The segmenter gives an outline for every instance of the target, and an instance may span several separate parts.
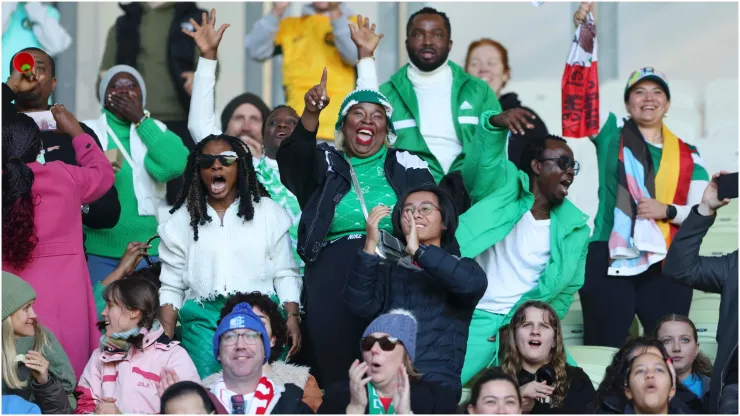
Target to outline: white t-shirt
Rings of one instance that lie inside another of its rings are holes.
[[[536,220],[528,210],[505,238],[479,255],[475,259],[487,274],[488,280],[488,287],[477,308],[493,313],[506,315],[521,297],[536,286],[539,278],[544,271],[550,256],[550,220]]]
[[[450,66],[445,62],[442,66],[430,72],[423,72],[410,63],[407,74],[409,80],[414,88],[419,108],[419,130],[429,149],[438,161],[446,174],[453,162],[462,151],[462,144],[457,136],[453,119],[452,104],[452,91],[453,75]]]

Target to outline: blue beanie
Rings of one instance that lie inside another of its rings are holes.
[[[230,314],[229,314],[222,319],[214,335],[213,342],[213,350],[214,356],[218,359],[221,340],[221,336],[227,332],[238,329],[250,329],[260,333],[264,347],[264,360],[263,364],[267,362],[271,352],[270,343],[270,339],[264,326],[261,320],[253,311],[251,306],[247,302],[242,302],[235,306]]]
[[[397,338],[403,345],[407,352],[412,363],[415,361],[417,329],[417,321],[411,312],[401,309],[394,309],[385,314],[381,315],[371,322],[362,335],[363,339],[373,333],[385,333],[392,337]]]

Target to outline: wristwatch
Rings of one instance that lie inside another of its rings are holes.
[[[298,323],[302,323],[300,322],[302,321],[299,313],[287,313],[287,318],[291,317],[295,317],[297,319]]]
[[[668,204],[666,210],[666,217],[669,221],[670,220],[674,219],[677,215],[677,210],[675,206],[671,204]]]
[[[422,244],[420,244],[413,256],[413,260],[418,263],[419,259],[424,253],[427,249],[428,248],[426,245]]]
[[[144,115],[136,124],[135,122],[135,128],[138,128],[141,124],[143,122],[147,119],[150,118],[150,112],[147,110],[145,110],[143,111]]]

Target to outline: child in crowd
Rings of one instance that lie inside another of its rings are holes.
[[[156,284],[146,279],[129,278],[116,281],[107,286],[103,296],[107,305],[102,314],[104,319],[99,325],[104,334],[100,339],[100,346],[91,357],[75,391],[78,398],[76,413],[132,413],[151,414],[160,412],[160,402],[157,389],[163,370],[173,370],[181,380],[200,381],[196,369],[185,350],[165,335],[157,317],[159,298]]]
[[[52,333],[38,323],[38,317],[34,310],[36,293],[30,285],[12,273],[2,272],[2,383],[3,405],[5,407],[7,395],[16,396],[20,399],[7,399],[10,403],[15,400],[14,406],[10,409],[10,413],[21,412],[22,399],[36,404],[41,414],[71,414],[75,402],[72,394],[76,381],[70,362],[64,350]],[[24,412],[30,411],[26,402]]]
[[[208,391],[201,384],[191,381],[182,381],[174,384],[165,390],[161,397],[161,414],[214,414],[218,413],[212,401]]]
[[[625,375],[625,395],[628,401],[624,414],[664,414],[675,413],[669,411],[669,402],[676,392],[675,381],[675,371],[671,367],[670,360],[666,361],[660,356],[650,353],[644,353],[630,360],[630,365]]]

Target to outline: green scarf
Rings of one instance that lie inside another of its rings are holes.
[[[395,414],[394,406],[392,402],[388,408],[388,412],[386,413],[383,405],[371,381],[367,383],[368,396],[368,400],[369,414],[391,414]]]

